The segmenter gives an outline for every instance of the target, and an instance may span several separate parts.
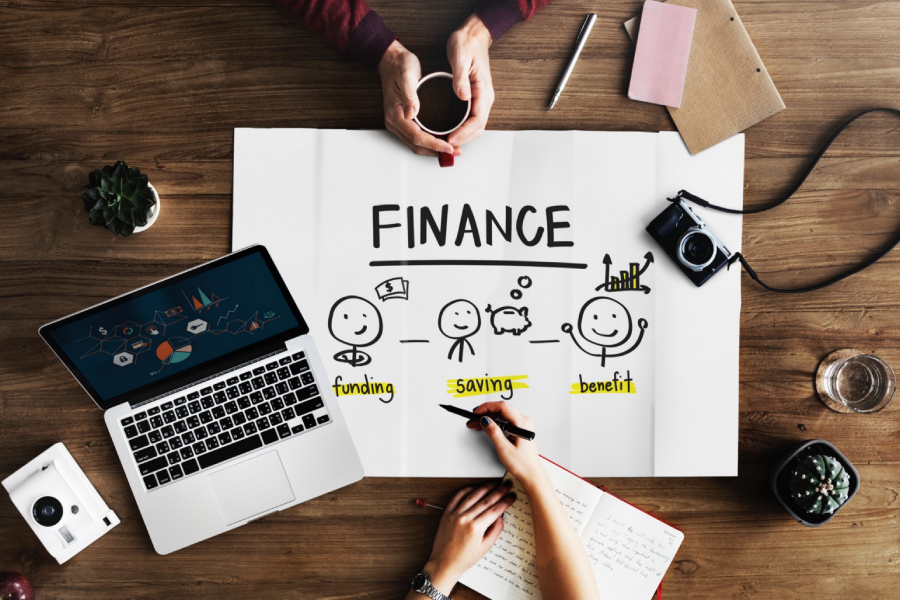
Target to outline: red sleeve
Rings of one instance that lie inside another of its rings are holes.
[[[501,37],[506,31],[519,22],[528,20],[553,0],[480,0],[475,6],[474,10],[486,25],[495,41]]]
[[[396,37],[387,27],[381,19],[367,4],[364,0],[273,0],[275,4],[288,14],[301,22],[324,41],[352,58],[376,67],[384,53]]]

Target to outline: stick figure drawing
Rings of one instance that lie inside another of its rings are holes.
[[[328,327],[330,334],[337,340],[352,347],[348,350],[343,350],[334,355],[336,361],[346,363],[353,367],[364,366],[371,362],[371,356],[358,348],[370,346],[379,340],[383,331],[382,318],[377,308],[369,301],[357,296],[348,296],[340,299],[334,304],[329,314]]]
[[[636,340],[628,349],[612,354],[608,350],[620,347],[632,338],[633,328],[632,318],[626,307],[619,302],[607,297],[596,297],[587,301],[581,308],[578,319],[578,331],[580,336],[575,335],[572,324],[564,323],[561,331],[570,335],[576,346],[584,353],[601,358],[601,366],[603,367],[607,358],[624,356],[637,348],[640,344],[648,324],[647,320],[642,318],[638,319],[639,333]],[[578,336],[593,347],[599,348],[599,353],[594,352],[579,343]]]
[[[479,331],[481,324],[481,319],[479,311],[473,303],[467,300],[459,299],[449,303],[441,309],[438,322],[441,333],[446,337],[454,340],[447,358],[452,361],[454,354],[458,354],[458,361],[462,363],[466,349],[474,357],[474,350],[471,344],[467,339]]]

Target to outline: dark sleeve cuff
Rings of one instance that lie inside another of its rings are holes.
[[[365,15],[351,35],[346,48],[346,52],[349,57],[369,65],[373,68],[377,68],[384,53],[396,38],[375,11],[370,11]]]
[[[481,0],[474,6],[474,11],[483,21],[491,34],[494,41],[498,40],[505,32],[522,20],[522,15],[518,6],[515,0]]]

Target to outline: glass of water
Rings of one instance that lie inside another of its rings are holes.
[[[864,354],[860,354],[853,356],[839,359],[829,365],[825,371],[823,383],[825,392],[851,410],[860,413],[872,413],[883,409],[892,399],[896,385],[895,374],[889,364],[877,356]]]

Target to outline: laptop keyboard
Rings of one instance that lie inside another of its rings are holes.
[[[228,378],[138,412],[120,421],[147,491],[168,484],[262,447],[327,424],[331,422],[304,353],[297,353],[231,374]]]

